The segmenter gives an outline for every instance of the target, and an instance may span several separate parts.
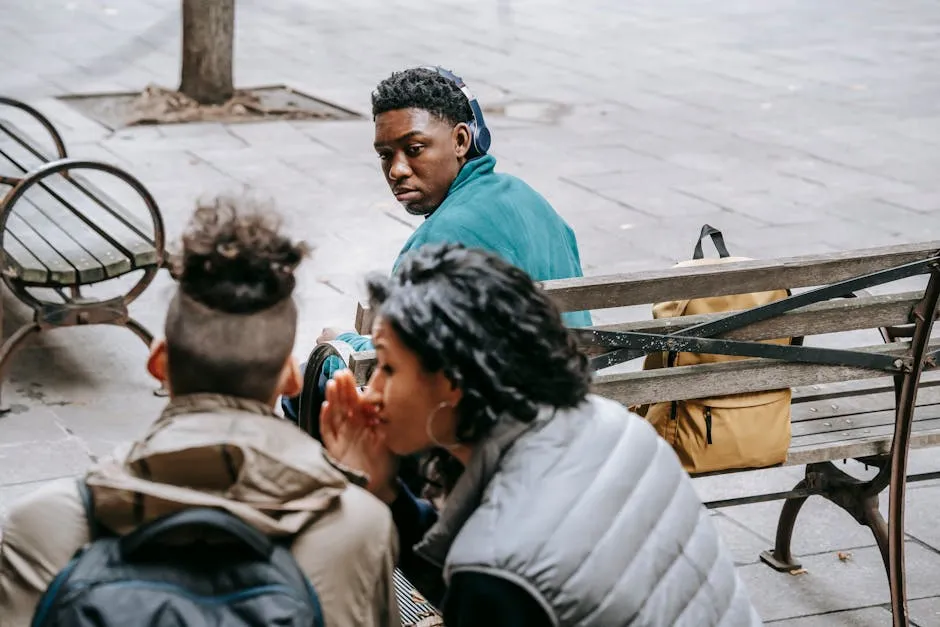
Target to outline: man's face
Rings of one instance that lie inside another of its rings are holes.
[[[441,204],[464,162],[470,141],[469,130],[465,123],[454,126],[423,109],[409,108],[389,111],[376,116],[374,147],[381,160],[386,180],[396,198],[413,215],[425,215],[431,213]]]

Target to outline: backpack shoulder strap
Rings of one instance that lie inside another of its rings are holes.
[[[104,535],[111,535],[106,533],[98,522],[95,513],[95,508],[93,496],[84,479],[80,478],[76,480],[79,494],[84,510],[89,531],[90,541],[94,541]]]

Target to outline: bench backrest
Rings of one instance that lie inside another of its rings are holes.
[[[643,305],[670,300],[829,285],[852,278],[932,258],[940,251],[940,241],[832,253],[681,268],[551,281],[542,285],[562,311],[597,310]],[[861,368],[789,363],[764,359],[750,359],[736,362],[700,365],[647,372],[598,373],[595,378],[595,391],[627,405],[877,377],[885,373]],[[922,287],[912,291],[908,290],[876,295],[861,294],[856,298],[835,298],[730,332],[723,338],[755,340],[782,337],[816,336],[852,330],[873,329],[909,324],[913,306],[921,299]],[[671,333],[692,325],[728,315],[711,315],[598,325],[601,330]],[[363,382],[375,360],[372,352],[355,353],[351,364],[358,379]],[[356,318],[360,329],[371,328],[371,312],[361,306]],[[878,352],[904,352],[900,345],[879,345],[866,348]],[[880,336],[872,334],[873,345]]]

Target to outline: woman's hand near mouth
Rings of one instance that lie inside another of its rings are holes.
[[[377,428],[380,420],[376,406],[365,402],[356,387],[352,373],[346,370],[336,374],[326,387],[326,400],[321,407],[320,426],[324,445],[331,457],[343,465],[366,474],[370,478],[366,489],[389,505],[397,496],[397,486],[398,458],[386,447],[382,433]]]

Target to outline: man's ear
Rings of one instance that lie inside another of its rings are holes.
[[[162,338],[152,343],[149,357],[147,363],[147,370],[152,376],[162,383],[166,383],[168,378],[167,349],[166,340]]]
[[[303,384],[303,379],[297,362],[294,356],[291,355],[285,365],[281,372],[279,384],[279,394],[289,398],[295,397],[301,393]]]
[[[456,155],[458,159],[466,158],[471,146],[472,139],[470,129],[467,123],[461,122],[456,125],[453,130],[453,136]]]

